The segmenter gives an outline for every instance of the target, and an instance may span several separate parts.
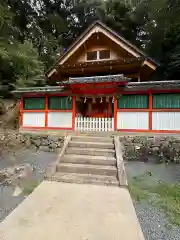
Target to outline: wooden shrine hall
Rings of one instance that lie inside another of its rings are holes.
[[[13,92],[20,99],[21,105],[21,113],[20,130],[26,129],[30,130],[37,129],[35,130],[49,129],[83,131],[113,131],[136,132],[180,132],[180,81],[150,81],[151,77],[155,72],[158,67],[158,63],[149,57],[135,46],[99,21],[95,21],[83,34],[79,36],[66,52],[58,58],[54,65],[45,73],[50,86],[42,87],[19,88]]]

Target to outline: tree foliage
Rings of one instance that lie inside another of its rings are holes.
[[[25,35],[26,29],[17,24],[16,23],[18,15],[22,15],[17,12],[17,5],[15,5],[16,11],[13,12],[10,5],[6,1],[2,4],[0,4],[0,65],[0,86],[2,90],[10,90],[16,87],[22,86],[37,85],[41,84],[45,84],[43,73],[44,69],[43,68],[43,63],[39,57],[38,52],[32,44],[30,40],[26,40]]]
[[[30,86],[42,85],[46,83],[43,73],[53,62],[56,57],[64,52],[77,37],[81,33],[94,21],[99,19],[117,32],[136,45],[144,50],[150,56],[161,62],[161,75],[158,79],[178,79],[180,71],[180,2],[177,0],[94,0],[88,1],[82,0],[5,0],[0,2],[0,85],[10,88],[21,86]]]

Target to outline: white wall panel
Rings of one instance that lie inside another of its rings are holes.
[[[117,112],[117,129],[148,129],[148,127],[149,117],[148,112]]]
[[[72,112],[49,112],[48,115],[48,127],[52,127],[67,128],[72,128]]]
[[[24,112],[23,115],[23,126],[26,127],[45,127],[45,113],[31,112]]]
[[[180,130],[180,112],[153,112],[152,115],[152,129],[155,130]]]

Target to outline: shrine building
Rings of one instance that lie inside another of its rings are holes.
[[[96,21],[82,34],[75,41],[63,55],[59,57],[53,66],[47,71],[46,76],[48,78],[49,86],[43,87],[19,88],[13,92],[21,99],[20,115],[20,130],[68,130],[81,132],[106,131],[139,132],[156,132],[175,133],[180,132],[180,81],[174,80],[150,80],[157,69],[159,64],[144,53],[135,46],[99,21]]]

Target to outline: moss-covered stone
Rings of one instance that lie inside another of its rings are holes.
[[[55,136],[41,135],[33,134],[13,133],[0,133],[0,149],[3,150],[5,149],[8,150],[14,147],[19,147],[23,146],[28,147],[34,147],[42,150],[44,146],[44,149],[49,149],[49,151],[55,151],[61,147],[64,140],[64,137]]]
[[[154,158],[160,162],[172,162],[179,163],[180,161],[180,137],[168,136],[124,136],[119,138],[123,146],[124,154],[124,160],[127,161],[137,160],[138,161],[144,161],[144,162]]]

